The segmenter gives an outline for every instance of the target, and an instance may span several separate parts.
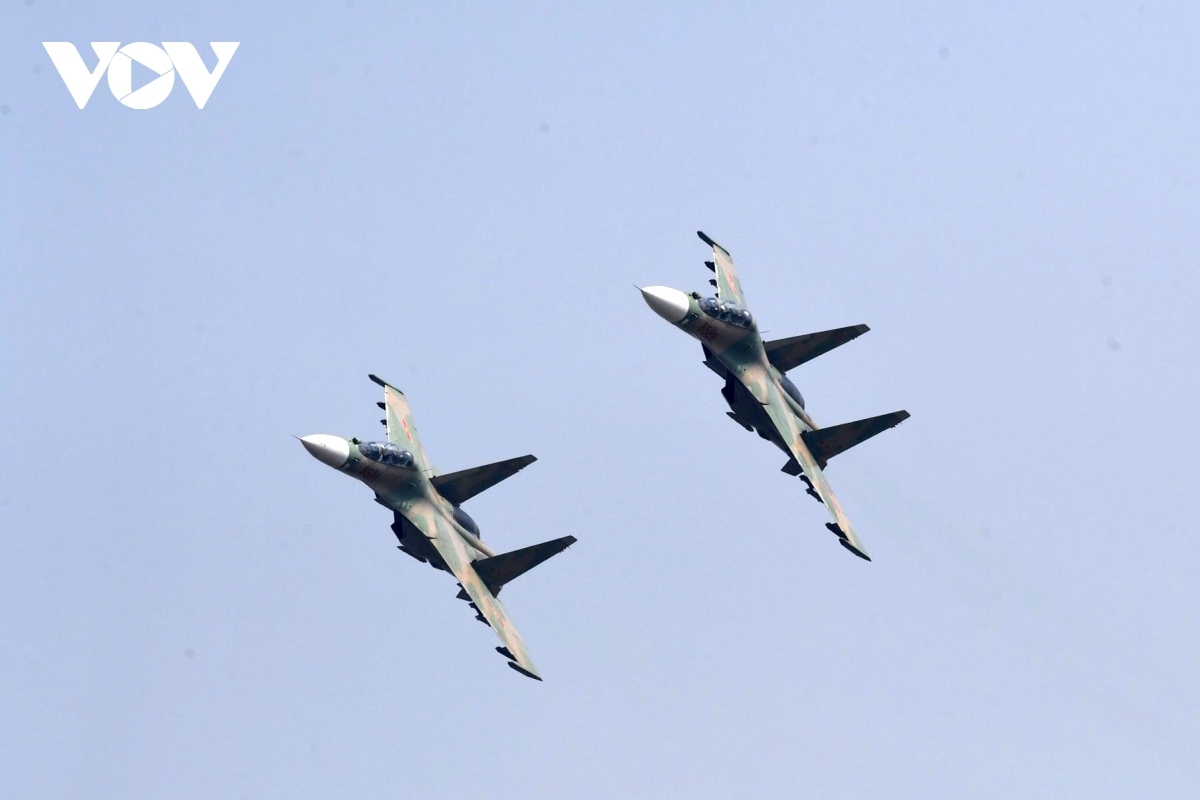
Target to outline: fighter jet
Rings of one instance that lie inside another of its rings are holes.
[[[369,379],[384,388],[384,401],[377,404],[387,416],[379,422],[386,426],[387,441],[368,442],[325,434],[307,435],[299,441],[319,461],[365,483],[375,494],[375,500],[395,514],[392,529],[403,553],[456,577],[460,590],[457,597],[469,603],[478,620],[490,626],[502,642],[496,649],[518,673],[542,681],[522,639],[496,595],[509,582],[575,543],[575,537],[568,536],[498,555],[482,541],[478,524],[460,507],[464,502],[536,461],[532,454],[447,474],[437,474],[427,459],[404,393],[372,374]]]
[[[749,310],[730,253],[702,232],[698,232],[700,239],[713,248],[713,260],[704,262],[716,277],[708,282],[717,290],[714,298],[657,285],[640,289],[646,302],[656,313],[701,342],[705,364],[726,382],[721,391],[731,410],[726,414],[742,427],[778,445],[790,458],[781,470],[804,481],[807,493],[825,505],[834,522],[825,524],[847,550],[866,560],[871,561],[822,472],[831,458],[910,417],[905,410],[822,429],[808,415],[803,397],[786,372],[867,332],[866,324],[764,342]]]

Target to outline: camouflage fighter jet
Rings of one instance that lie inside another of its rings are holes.
[[[822,473],[830,458],[910,417],[905,410],[822,429],[808,415],[802,395],[787,375],[787,371],[867,332],[868,326],[860,325],[764,342],[748,309],[730,253],[702,232],[698,236],[713,249],[713,260],[704,262],[716,277],[708,282],[716,289],[716,297],[703,297],[697,291],[690,294],[669,287],[655,286],[640,289],[646,302],[656,313],[701,342],[706,365],[726,381],[721,391],[731,410],[726,414],[742,427],[778,445],[790,458],[781,471],[799,477],[805,484],[807,493],[825,505],[834,521],[825,525],[847,550],[866,560],[871,560]]]
[[[568,536],[498,555],[481,540],[478,526],[460,504],[517,472],[537,460],[532,454],[448,474],[436,474],[425,455],[404,393],[372,374],[370,379],[384,388],[384,402],[377,403],[386,413],[387,442],[364,442],[321,433],[299,439],[310,454],[323,463],[360,480],[375,492],[375,500],[395,514],[392,529],[399,541],[399,549],[413,558],[454,575],[460,588],[457,598],[468,601],[478,620],[492,627],[502,643],[496,649],[516,672],[542,681],[523,641],[497,596],[503,586],[576,542],[575,536]]]

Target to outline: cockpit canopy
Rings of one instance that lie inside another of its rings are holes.
[[[698,302],[702,311],[708,315],[725,323],[744,328],[752,328],[754,324],[752,316],[749,311],[734,302],[720,300],[714,297],[705,297]]]
[[[414,463],[414,456],[410,451],[404,450],[389,442],[368,442],[359,444],[359,450],[367,458],[391,466],[403,468],[412,468]]]

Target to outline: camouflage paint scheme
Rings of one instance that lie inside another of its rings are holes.
[[[809,494],[825,505],[834,522],[826,524],[844,547],[867,561],[871,560],[822,472],[829,458],[878,433],[896,425],[909,416],[906,410],[822,430],[805,411],[802,397],[786,377],[786,371],[866,332],[868,326],[860,325],[764,343],[751,316],[747,315],[748,324],[733,324],[704,310],[715,302],[733,303],[747,312],[744,294],[730,253],[702,232],[697,233],[713,250],[713,261],[704,263],[715,273],[716,298],[708,299],[695,292],[685,295],[667,287],[647,287],[642,294],[656,312],[702,343],[706,365],[726,381],[722,393],[732,410],[727,414],[741,426],[776,444],[791,457],[782,471],[802,478]],[[678,319],[661,309],[660,297],[679,298]],[[796,394],[789,393],[784,386],[791,386]]]
[[[438,475],[430,463],[421,442],[405,394],[374,375],[369,376],[383,388],[387,441],[401,449],[411,465],[384,463],[365,454],[363,448],[372,446],[357,439],[344,440],[349,451],[343,464],[334,467],[364,483],[375,492],[375,501],[395,512],[395,522],[392,527],[400,543],[399,548],[408,555],[454,575],[460,585],[459,599],[468,600],[478,619],[493,628],[502,645],[495,650],[510,660],[509,666],[532,679],[542,680],[528,653],[523,640],[497,595],[504,584],[576,542],[573,535],[497,556],[479,537],[474,522],[459,507],[461,502],[508,477],[537,459],[531,455],[447,475]],[[315,439],[341,439],[322,435],[302,439],[307,449],[321,459],[308,442]]]

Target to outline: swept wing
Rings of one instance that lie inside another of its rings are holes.
[[[843,545],[852,552],[869,561],[869,556],[854,531],[840,504],[824,476],[821,468],[805,442],[802,428],[775,388],[771,386],[769,390],[769,399],[763,406],[782,439],[810,482],[814,490],[835,521],[827,526],[838,535]]]
[[[388,441],[412,452],[417,463],[417,468],[428,474],[432,469],[424,452],[407,399],[402,392],[372,373],[369,378],[374,382],[384,388],[384,406],[386,415],[387,433]]]
[[[462,564],[462,569],[456,569],[455,574],[463,588],[480,614],[498,636],[504,649],[503,654],[512,659],[510,663],[519,672],[537,680],[542,680],[526,649],[522,639],[501,602],[488,588],[481,577],[470,563]]]
[[[698,231],[698,237],[713,248],[713,257],[712,268],[716,275],[717,288],[720,299],[734,302],[744,307],[745,301],[738,275],[730,254],[725,249],[702,232]]]
[[[464,592],[478,612],[500,639],[503,654],[512,659],[514,669],[537,680],[542,680],[527,651],[523,640],[504,607],[474,568],[466,544],[450,527],[450,523],[438,516],[428,501],[416,503],[405,517],[429,539],[447,566],[457,579]]]

